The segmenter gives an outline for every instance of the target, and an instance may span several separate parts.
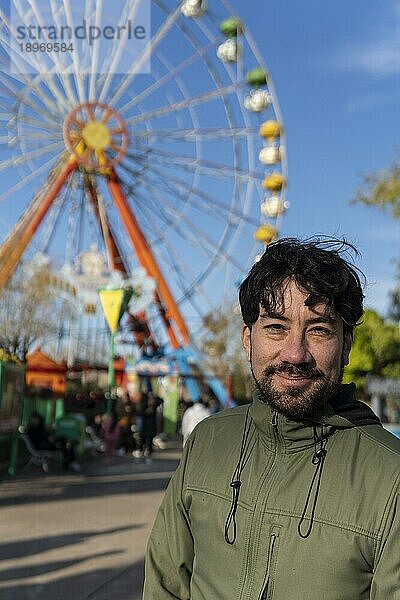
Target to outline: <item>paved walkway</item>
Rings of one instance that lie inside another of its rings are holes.
[[[137,600],[141,599],[144,548],[158,507],[169,479],[178,464],[180,446],[177,442],[168,444],[167,450],[155,452],[153,464],[138,463],[127,457],[88,459],[82,474],[64,473],[55,467],[47,476],[34,466],[12,478],[5,476],[0,485],[0,600]]]

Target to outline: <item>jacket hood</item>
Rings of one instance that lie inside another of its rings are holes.
[[[351,384],[342,384],[341,388],[337,396],[332,399],[329,405],[329,412],[326,416],[326,422],[339,420],[343,421],[342,427],[350,427],[372,425],[381,425],[381,421],[369,406],[362,402],[356,400],[355,396],[356,386],[352,382]]]

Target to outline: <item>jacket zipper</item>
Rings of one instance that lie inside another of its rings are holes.
[[[275,440],[277,443],[281,441],[280,431],[279,424],[279,415],[276,410],[273,410],[271,419],[271,423],[273,430],[273,435],[274,433]]]
[[[260,595],[258,600],[268,600],[269,596],[270,582],[272,562],[275,545],[276,545],[277,535],[276,533],[271,533],[268,551],[268,555],[267,568],[265,577]]]

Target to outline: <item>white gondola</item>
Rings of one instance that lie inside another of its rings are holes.
[[[271,96],[267,91],[259,89],[251,91],[249,95],[245,97],[244,104],[245,108],[250,111],[255,112],[261,112],[267,109],[271,102]]]
[[[217,48],[217,55],[219,59],[225,62],[236,62],[239,56],[240,48],[237,42],[236,38],[229,38]]]
[[[259,154],[259,159],[263,164],[268,165],[273,165],[279,163],[281,160],[281,148],[273,145],[269,145],[262,148]]]
[[[265,216],[273,218],[283,215],[288,207],[288,202],[284,200],[277,196],[273,196],[265,199],[261,205],[261,211]]]
[[[191,18],[197,18],[202,16],[205,14],[207,7],[205,0],[185,0],[182,5],[181,10],[182,14],[186,17]]]

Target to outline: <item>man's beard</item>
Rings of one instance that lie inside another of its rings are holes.
[[[253,378],[260,393],[260,399],[278,412],[291,419],[297,421],[315,416],[321,408],[327,404],[338,392],[343,376],[343,367],[342,367],[336,380],[329,380],[324,373],[316,369],[312,369],[306,365],[302,366],[298,366],[287,364],[271,365],[264,370],[261,379],[257,380],[252,369]],[[306,377],[316,382],[304,390],[298,387],[288,386],[285,391],[278,391],[273,385],[272,381],[274,373],[283,373],[297,377]]]

